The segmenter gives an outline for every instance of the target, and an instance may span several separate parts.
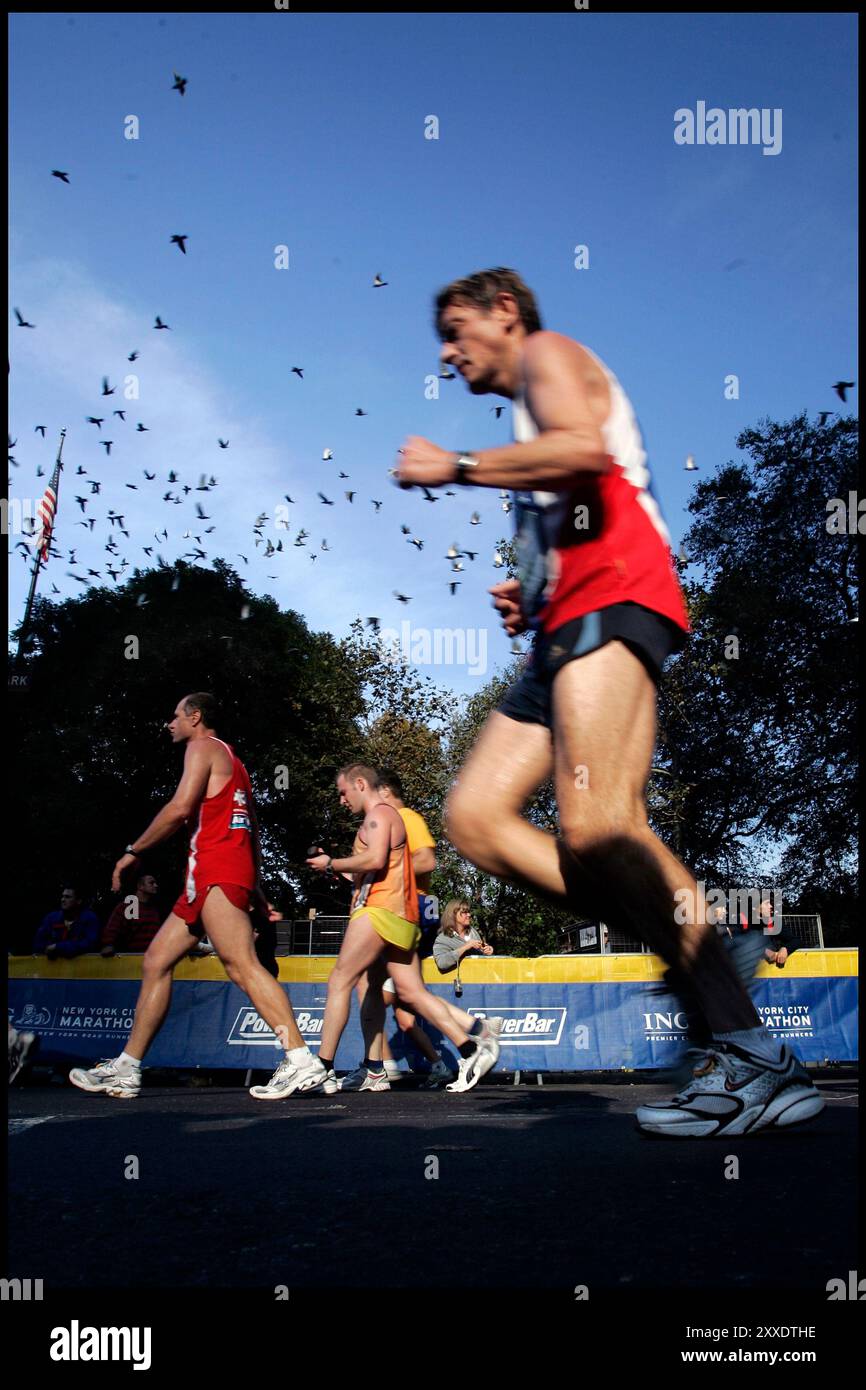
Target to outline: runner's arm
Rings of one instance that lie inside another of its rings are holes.
[[[473,452],[479,465],[470,472],[472,485],[512,489],[567,490],[575,485],[576,475],[608,473],[610,464],[596,416],[608,413],[593,407],[604,392],[609,407],[609,391],[598,369],[578,346],[556,333],[541,332],[530,335],[523,348],[527,405],[540,433],[533,441]]]
[[[381,808],[377,807],[366,816],[362,828],[367,844],[366,849],[355,855],[331,860],[331,869],[338,874],[348,870],[354,874],[367,873],[384,868],[388,861],[391,835],[391,822]]]
[[[412,856],[413,869],[416,875],[431,873],[436,869],[436,859],[434,851],[430,848],[425,846],[415,851]]]
[[[143,852],[171,836],[188,820],[203,797],[206,789],[211,767],[212,753],[199,741],[187,743],[183,775],[174,796],[158,813],[146,830],[132,842],[138,851]]]

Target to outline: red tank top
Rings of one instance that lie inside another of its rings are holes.
[[[256,879],[250,813],[252,790],[247,771],[230,746],[215,738],[232,756],[232,775],[221,791],[199,803],[197,825],[190,842],[186,882],[186,898],[191,903],[198,893],[211,884],[223,882],[250,888],[255,886]]]
[[[613,467],[608,474],[579,474],[572,489],[555,492],[519,492],[515,494],[518,555],[523,603],[532,627],[548,633],[568,621],[613,604],[631,601],[661,614],[682,629],[689,631],[687,611],[673,564],[668,533],[653,491],[640,431],[634,412],[618,381],[600,359],[590,354],[606,374],[611,396],[610,414],[601,431]],[[539,433],[521,393],[512,402],[515,441],[528,442]]]

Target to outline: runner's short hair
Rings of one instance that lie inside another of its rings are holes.
[[[370,766],[361,762],[352,762],[339,769],[337,778],[342,777],[350,781],[363,777],[368,783],[372,790],[377,790],[380,786],[380,780],[378,772]]]
[[[384,768],[379,770],[379,786],[389,789],[401,800],[405,800],[403,784],[398,774],[390,769]]]
[[[472,304],[489,312],[499,292],[507,292],[514,296],[518,306],[521,321],[527,334],[542,330],[542,323],[535,297],[515,270],[503,267],[496,268],[480,271],[461,279],[455,280],[438,292],[435,298],[434,326],[437,334],[441,337],[440,320],[442,311],[451,304],[460,303]]]
[[[212,729],[216,728],[220,712],[216,698],[208,692],[198,692],[187,697],[183,704],[184,712],[189,715],[198,710],[201,714],[203,724],[208,728]]]

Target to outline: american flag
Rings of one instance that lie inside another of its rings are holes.
[[[43,563],[47,562],[57,504],[57,497],[59,485],[60,461],[59,455],[52,478],[37,508],[37,515],[39,526],[37,534],[39,546],[39,560]]]

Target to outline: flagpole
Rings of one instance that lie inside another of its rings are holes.
[[[47,549],[42,540],[40,540],[32,575],[24,616],[19,634],[18,646],[16,660],[20,664],[23,654],[24,642],[28,632],[39,571],[43,562],[43,551]],[[64,427],[61,431],[52,484],[55,495],[55,516],[59,489],[59,474],[62,467],[61,458],[66,431]],[[52,516],[51,529],[48,540],[49,546],[53,535],[54,519]]]

